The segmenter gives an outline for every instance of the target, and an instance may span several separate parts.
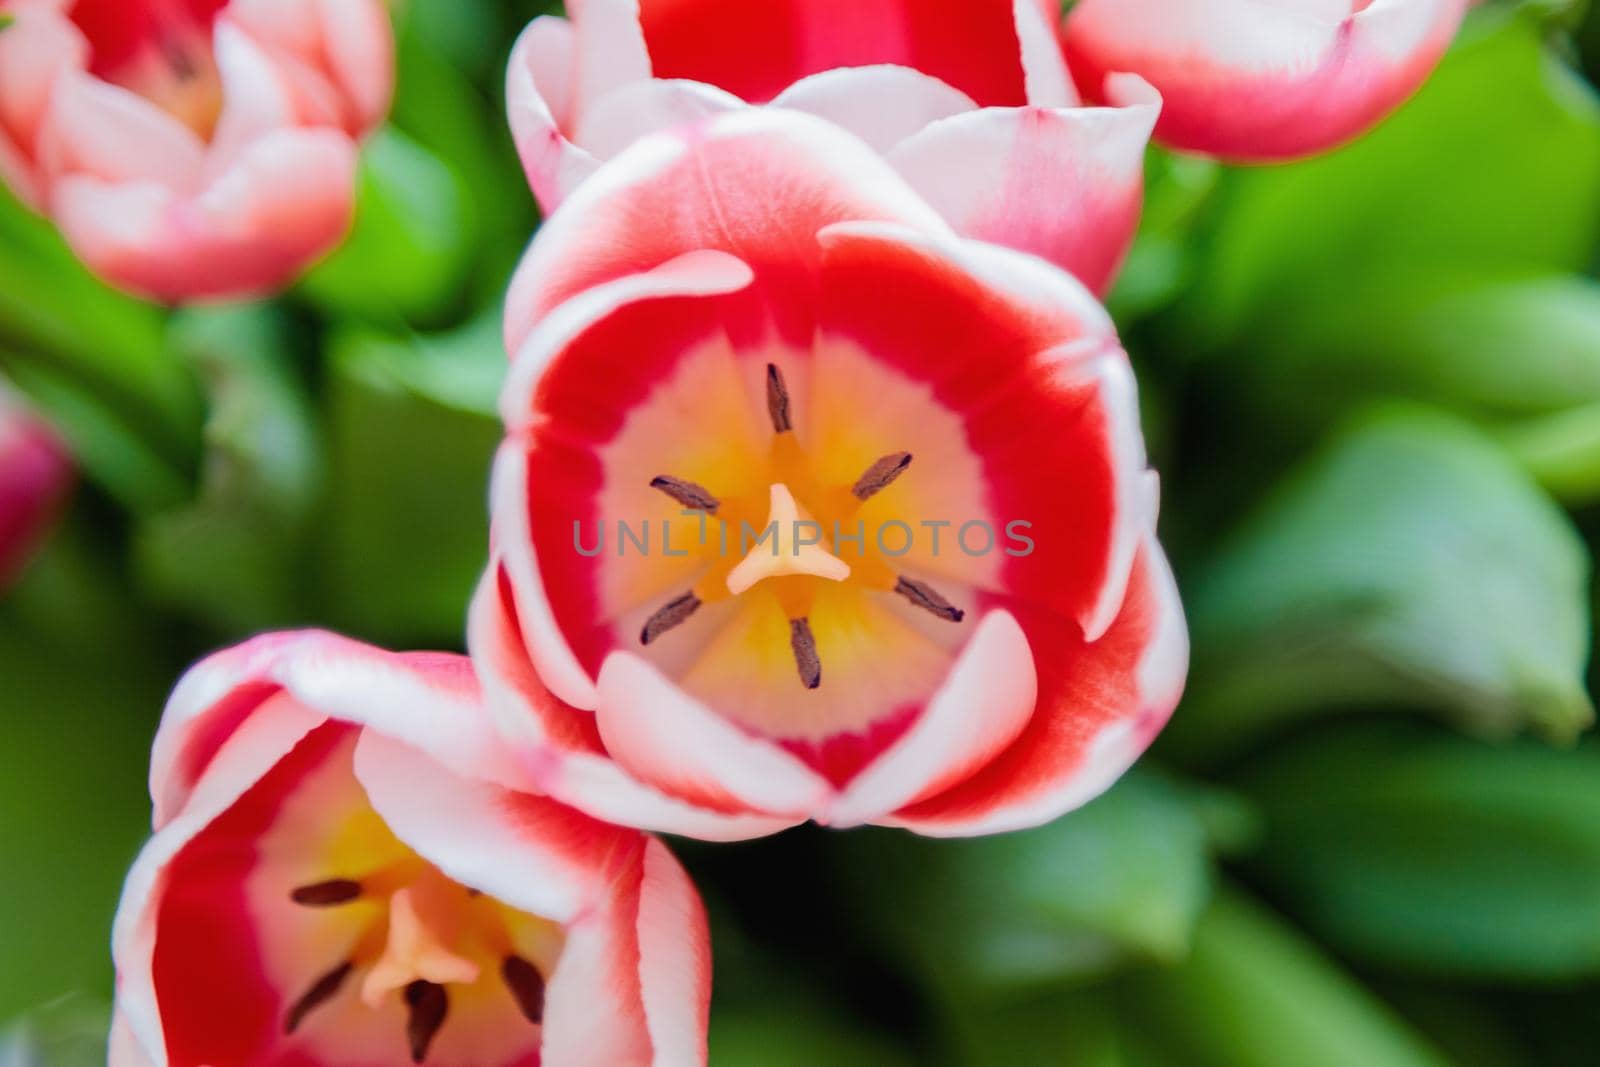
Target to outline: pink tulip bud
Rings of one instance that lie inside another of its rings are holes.
[[[72,463],[66,447],[51,427],[27,411],[19,402],[0,391],[0,593],[9,587],[36,551],[60,509],[72,479]]]
[[[267,1063],[327,1067],[414,1063],[445,1067],[692,1067],[705,1064],[710,958],[704,910],[688,877],[661,843],[509,787],[466,659],[438,654],[393,655],[322,632],[263,636],[201,662],[176,687],[154,745],[151,781],[157,829],[130,872],[112,935],[118,982],[110,1067]]]
[[[86,263],[112,283],[156,299],[171,301],[263,294],[280,288],[344,236],[353,212],[356,141],[383,118],[393,80],[392,33],[383,3],[369,0],[0,0],[12,23],[0,33],[0,176],[22,199],[50,216]]]

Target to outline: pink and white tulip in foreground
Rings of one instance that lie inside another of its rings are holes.
[[[1147,468],[1132,374],[1107,313],[1073,277],[1035,257],[961,237],[870,145],[822,120],[784,109],[740,109],[637,142],[575,193],[539,233],[512,286],[505,325],[514,360],[501,407],[508,431],[493,472],[493,560],[474,604],[469,637],[487,699],[512,750],[539,789],[609,821],[712,839],[757,836],[809,819],[830,825],[887,824],[936,835],[970,835],[1040,824],[1088,800],[1117,779],[1154,737],[1177,704],[1187,665],[1187,636],[1174,583],[1154,534],[1158,484]]]
[[[1066,19],[1065,38],[1069,61],[1087,99],[1115,98],[1128,72],[1142,76],[1162,94],[1163,108],[1155,136],[1166,145],[1242,161],[1286,160],[1332,148],[1364,132],[1410,96],[1427,78],[1453,38],[1470,0],[1078,0]]]
[[[711,957],[703,908],[686,875],[661,843],[500,784],[496,751],[466,658],[439,654],[394,655],[323,633],[304,632],[264,636],[205,660],[179,682],[155,742],[151,775],[156,831],[129,876],[113,933],[117,987],[110,1067],[291,1064],[301,1067],[353,1067],[408,1062],[446,1067],[575,1067],[704,1064]]]
[[[393,86],[393,44],[387,9],[379,0],[0,0],[0,11],[10,22],[0,34],[0,178],[25,202],[51,217],[83,261],[113,284],[168,302],[269,293],[281,287],[343,237],[352,219],[357,140],[384,118]]]
[[[72,460],[66,446],[53,429],[32,413],[0,384],[0,594],[7,590],[35,553],[60,510],[73,478]]]
[[[1132,75],[1109,80],[1103,98],[1110,107],[1083,107],[1062,57],[1057,0],[965,0],[957,4],[888,0],[572,0],[568,19],[545,15],[532,21],[513,51],[508,78],[508,113],[533,191],[548,214],[601,165],[644,133],[753,104],[800,110],[829,119],[868,141],[958,232],[1048,257],[1097,291],[1107,289],[1134,234],[1142,199],[1144,149],[1161,104],[1148,85]]]

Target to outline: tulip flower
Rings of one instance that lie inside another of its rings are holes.
[[[1087,99],[1113,98],[1131,71],[1155,86],[1165,101],[1155,135],[1165,145],[1245,162],[1287,160],[1329,149],[1366,131],[1421,86],[1452,40],[1469,0],[1079,0],[1065,19],[1067,58]]]
[[[51,427],[33,415],[0,386],[0,593],[10,586],[33,555],[59,511],[73,476],[69,452]]]
[[[110,1067],[275,1064],[334,1067],[411,1063],[456,1067],[674,1067],[704,1063],[710,953],[703,909],[688,878],[661,843],[503,785],[470,666],[463,656],[393,655],[327,634],[307,632],[264,636],[201,662],[178,684],[154,744],[151,778],[157,830],[131,871],[112,933],[117,981]]]
[[[469,640],[501,731],[538,788],[606,820],[715,839],[758,835],[808,819],[839,826],[878,822],[938,834],[974,834],[1041,823],[1101,792],[1138,756],[1174,709],[1186,670],[1187,638],[1173,581],[1154,535],[1156,481],[1147,469],[1132,376],[1108,315],[1075,279],[1035,257],[960,237],[870,147],[831,124],[793,111],[748,108],[644,139],[601,169],[541,230],[513,282],[505,325],[514,360],[501,405],[508,432],[494,465],[492,562],[473,605]]]
[[[352,219],[357,139],[381,120],[387,109],[393,75],[392,32],[381,0],[0,0],[0,178],[25,202],[51,217],[82,260],[111,283],[165,302],[258,294],[278,289],[342,238]]]
[[[1058,44],[1056,0],[964,0],[960,4],[907,0],[573,0],[567,19],[546,15],[532,21],[512,52],[508,78],[508,115],[532,189],[548,214],[604,162],[645,132],[753,104],[800,110],[828,118],[866,140],[961,233],[1038,254],[1071,271],[1097,292],[1108,287],[1134,234],[1142,200],[1144,150],[1159,108],[1159,98],[1137,77],[1115,79],[1106,98],[1112,107],[1082,107]]]

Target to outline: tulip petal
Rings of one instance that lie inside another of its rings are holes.
[[[1040,109],[985,109],[932,124],[891,151],[888,160],[963,235],[1037,254],[1069,271],[1097,293],[1107,290],[1133,240],[1142,204],[1144,151],[1161,105],[1151,89],[1136,78],[1121,80],[1124,106],[1106,108]]]
[[[396,655],[319,630],[264,635],[207,658],[189,670],[174,689],[153,746],[150,782],[158,829],[191,805],[193,794],[231,738],[256,716],[279,705],[283,693],[305,714],[368,726],[427,751],[448,768],[496,781],[514,778],[514,772],[499,761],[492,733],[478,703],[478,693],[470,662],[464,657],[439,654]]]
[[[934,77],[906,67],[881,65],[876,66],[839,68],[808,76],[794,83],[773,99],[772,106],[798,110],[824,118],[861,138],[882,154],[939,119],[976,110],[977,105],[971,98]],[[871,106],[863,106],[863,100],[871,100]]]
[[[213,34],[217,66],[223,87],[223,106],[206,161],[207,172],[213,176],[231,165],[252,141],[274,130],[295,124],[295,110],[288,90],[266,52],[249,36],[224,17],[217,22]]]
[[[1080,101],[1065,60],[1057,27],[1059,8],[1053,0],[1013,0],[1013,13],[1025,79],[1026,103],[1032,107],[1063,108],[1076,106]]]
[[[1364,131],[1419,87],[1447,47],[1467,6],[1466,0],[1335,0],[1315,5],[1284,0],[1082,0],[1067,18],[1065,42],[1071,66],[1086,97],[1103,99],[1109,74],[1132,71],[1151,82],[1166,100],[1156,137],[1174,147],[1246,161],[1289,159],[1330,148]]]
[[[532,786],[595,817],[618,824],[709,840],[730,841],[764,836],[798,823],[800,819],[719,812],[695,806],[641,783],[621,770],[604,752],[592,715],[564,704],[551,694],[533,668],[514,621],[520,604],[507,602],[508,590],[491,567],[473,601],[469,618],[469,642],[487,700],[505,740],[522,755]]]
[[[242,296],[267,292],[288,282],[310,259],[332,247],[348,229],[353,207],[356,146],[343,134],[335,130],[283,129],[253,141],[225,173],[195,197],[183,197],[153,182],[114,182],[75,174],[59,181],[55,189],[54,212],[65,236],[88,265],[116,282],[156,298],[172,301],[203,297]]]
[[[694,122],[720,113],[742,109],[745,105],[737,98],[719,89],[696,82],[647,79],[622,86],[601,98],[584,111],[574,130],[573,141],[600,160],[608,159],[624,150],[637,139],[652,132]]]
[[[813,324],[803,296],[818,260],[816,233],[827,224],[847,219],[883,219],[942,233],[947,227],[868,146],[829,123],[790,111],[747,109],[636,142],[568,200],[573,207],[550,218],[516,274],[505,320],[511,350],[518,348],[534,322],[568,298],[609,280],[650,270],[692,249],[714,249],[737,255],[755,269],[762,311],[785,336],[808,342]]]
[[[798,79],[835,68],[894,64],[920,70],[947,83],[984,105],[1019,105],[1027,101],[1016,8],[1026,4],[1048,26],[1056,20],[1047,3],[1036,0],[972,0],[955,6],[923,3],[913,0],[769,0],[755,5],[744,0],[642,0],[640,14],[656,77],[691,79],[717,85],[751,102],[767,102]]]
[[[599,159],[570,142],[565,132],[574,122],[572,92],[575,43],[573,26],[566,20],[553,16],[540,16],[532,21],[514,44],[507,70],[507,116],[519,156],[533,192],[544,212],[549,214],[599,166]]]
[[[1137,558],[1125,603],[1112,627],[1097,641],[1085,643],[1064,620],[1018,606],[1017,614],[1034,647],[1049,652],[1039,656],[1039,706],[1024,731],[1006,750],[965,782],[907,807],[882,822],[932,836],[967,836],[1009,831],[1041,824],[1083,804],[1109,787],[1148,746],[1177,705],[1187,668],[1188,639],[1176,586],[1159,546],[1149,536]]]
[[[1099,636],[1116,616],[1138,541],[1152,519],[1134,381],[1104,310],[1076,282],[1028,256],[976,242],[933,238],[883,224],[843,224],[824,232],[823,332],[848,339],[929,384],[940,403],[964,416],[968,444],[984,463],[992,513],[1009,530],[1013,522],[1023,522],[1034,547],[1005,552],[1000,587],[1076,619],[1091,640]],[[1037,471],[1051,471],[1049,487],[1036,483]]]
[[[829,784],[783,748],[746,732],[688,694],[645,659],[623,650],[608,656],[599,676],[598,728],[611,758],[639,779],[703,807],[734,812],[748,810],[802,820],[824,809],[833,792]]]
[[[109,183],[152,182],[178,195],[194,190],[201,173],[206,147],[189,127],[142,97],[120,87],[78,71],[68,71],[56,83],[47,117],[39,131],[39,156],[46,174],[84,176]]]
[[[389,108],[394,82],[394,52],[393,31],[386,5],[376,0],[317,0],[316,9],[319,20],[323,53],[330,72],[352,111],[356,132],[370,130],[381,123]]]
[[[657,1066],[705,1063],[712,974],[711,945],[705,908],[697,891],[678,861],[662,843],[651,838],[646,845],[637,928],[639,947],[639,973],[645,1014]]]
[[[216,744],[202,776],[185,795],[182,809],[157,820],[157,833],[147,844],[129,872],[113,924],[112,947],[118,977],[117,994],[118,1011],[139,1046],[158,1067],[165,1067],[167,1044],[156,988],[155,961],[159,898],[167,881],[168,871],[183,849],[215,820],[231,808],[324,722],[322,718],[282,696],[264,703],[257,712],[231,730]]]
[[[909,730],[851,781],[824,821],[843,828],[875,821],[904,806],[962,781],[1015,740],[1027,724],[1035,707],[1037,685],[1033,650],[1015,618],[1005,611],[993,611],[981,621],[942,684]]]
[[[80,32],[59,12],[30,4],[8,12],[15,20],[0,36],[0,169],[0,177],[13,181],[3,157],[12,154],[21,174],[20,164],[35,155],[37,134],[49,108],[50,98],[56,81],[70,71],[82,71],[88,60],[88,48]]]
[[[362,734],[355,751],[354,771],[374,808],[397,837],[451,879],[488,894],[508,905],[565,924],[579,917],[607,892],[615,867],[635,860],[644,843],[643,836],[589,818],[546,798],[455,775],[408,743],[369,731]]]

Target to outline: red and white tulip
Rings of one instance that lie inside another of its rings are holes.
[[[55,431],[0,385],[0,594],[10,586],[39,548],[62,506],[73,479],[72,461],[66,446]]]
[[[8,25],[0,33],[0,178],[25,202],[50,216],[85,263],[114,284],[156,299],[172,301],[266,293],[281,287],[343,237],[352,218],[357,140],[383,119],[394,81],[392,32],[382,0],[0,0]]]
[[[569,20],[547,15],[533,20],[512,52],[508,81],[509,118],[530,182],[543,208],[550,213],[603,163],[645,133],[757,103],[824,116],[866,140],[961,233],[1043,255],[1099,291],[1108,286],[1131,240],[1141,206],[1143,152],[1160,106],[1156,95],[1136,77],[1117,79],[1106,97],[1111,107],[1082,107],[1061,53],[1056,0],[972,0],[943,4],[908,0],[573,0]]]
[[[1157,487],[1145,459],[1132,374],[1108,315],[1078,281],[1037,258],[958,236],[883,158],[833,124],[783,109],[741,109],[640,141],[599,171],[540,232],[514,281],[505,325],[514,360],[502,405],[508,432],[493,474],[493,560],[473,606],[469,641],[500,729],[538,788],[609,821],[712,839],[755,836],[809,819],[839,827],[874,822],[951,836],[1037,825],[1093,797],[1127,769],[1172,713],[1187,669],[1187,637],[1173,580],[1154,534]],[[781,545],[745,546],[741,525],[760,530],[777,520]],[[830,532],[820,545],[802,544],[787,531],[797,517]],[[646,522],[653,549],[641,552],[619,532]]]
[[[155,743],[151,779],[157,829],[130,874],[113,933],[118,985],[110,1067],[291,1064],[301,1067],[356,1067],[411,1062],[450,1067],[675,1067],[704,1063],[711,960],[704,913],[694,888],[664,845],[639,833],[604,825],[550,800],[506,788],[469,663],[457,655],[394,655],[326,634],[306,632],[262,637],[201,662],[177,686]]]
[[[1165,102],[1155,134],[1163,144],[1240,161],[1286,160],[1328,149],[1359,135],[1393,110],[1423,83],[1453,38],[1470,0],[1078,0],[1065,20],[1065,39],[1069,62],[1087,99],[1115,98],[1122,78],[1133,72],[1157,88]]]

